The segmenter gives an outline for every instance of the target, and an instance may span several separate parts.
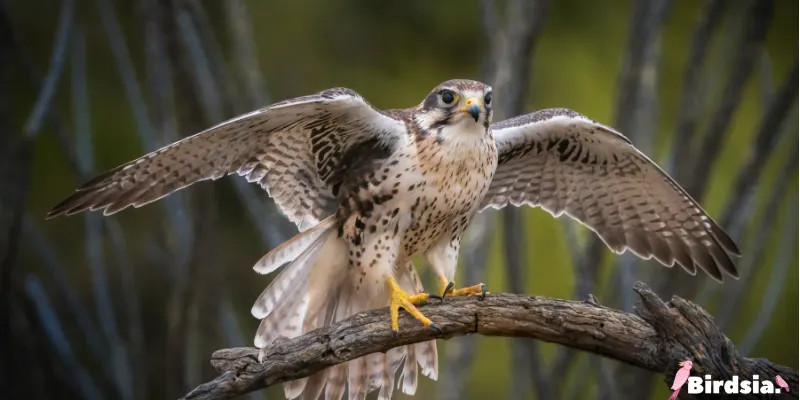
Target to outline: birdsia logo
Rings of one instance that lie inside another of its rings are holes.
[[[788,385],[781,376],[775,376],[776,386],[769,380],[761,380],[758,375],[753,375],[751,380],[741,380],[737,375],[728,380],[713,380],[710,374],[703,377],[690,376],[690,371],[693,366],[692,361],[688,360],[679,363],[680,368],[676,373],[674,381],[671,387],[672,393],[668,400],[676,400],[682,387],[686,385],[688,394],[727,394],[731,395],[740,394],[744,395],[755,394],[771,394],[788,393],[790,390]]]
[[[782,393],[786,391],[769,380],[765,379],[763,380],[757,375],[753,375],[751,380],[741,379],[735,375],[729,380],[713,380],[711,375],[706,375],[702,378],[693,376],[688,378],[686,385],[688,394],[775,394]]]

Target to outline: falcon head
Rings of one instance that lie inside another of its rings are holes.
[[[434,88],[420,105],[415,109],[414,118],[420,129],[431,134],[436,134],[445,137],[451,135],[466,135],[472,132],[485,135],[491,122],[492,114],[492,88],[488,85],[477,81],[456,79],[447,81]]]

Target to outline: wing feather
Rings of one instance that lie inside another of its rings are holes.
[[[628,250],[645,259],[653,258],[671,268],[676,262],[693,275],[697,266],[719,281],[722,277],[721,270],[734,277],[739,275],[729,255],[740,255],[736,245],[720,226],[670,177],[646,156],[636,149],[628,139],[611,128],[568,109],[546,109],[491,125],[498,149],[498,168],[481,207],[502,208],[509,204],[516,206],[524,204],[541,207],[557,217],[565,213],[595,231],[609,248],[618,253]]]
[[[54,207],[47,218],[73,214],[86,210],[103,210],[106,216],[131,206],[140,207],[196,182],[209,179],[214,180],[233,173],[245,176],[248,181],[259,183],[274,199],[283,212],[296,224],[313,225],[336,211],[335,187],[342,172],[340,165],[350,149],[368,144],[388,152],[405,133],[405,124],[396,112],[386,113],[374,108],[355,92],[344,88],[334,88],[312,95],[284,101],[234,118],[106,172],[85,183],[72,195]]]

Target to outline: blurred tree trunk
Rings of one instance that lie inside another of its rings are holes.
[[[211,330],[198,328],[198,317],[206,323],[217,324],[219,311],[218,296],[220,288],[221,268],[215,264],[217,242],[216,228],[217,224],[215,193],[214,185],[200,185],[187,189],[193,191],[191,209],[192,229],[195,233],[189,261],[185,270],[179,271],[175,289],[172,295],[168,316],[170,329],[168,340],[167,370],[173,377],[167,388],[168,398],[177,398],[189,389],[192,383],[188,382],[187,370],[192,369],[186,362],[188,353],[198,349],[192,347],[196,339],[218,333]],[[163,29],[172,81],[175,88],[177,127],[184,137],[202,131],[210,122],[199,101],[200,95],[192,79],[193,74],[189,69],[190,62],[187,49],[178,22],[184,1],[174,0],[162,3]]]
[[[14,312],[12,304],[19,303],[20,297],[18,274],[16,270],[20,248],[22,219],[26,195],[30,152],[30,140],[15,136],[12,124],[12,76],[14,62],[12,29],[9,25],[3,8],[0,8],[0,81],[0,183],[0,250],[0,393],[11,394],[12,397],[24,395],[24,384],[17,379],[21,374],[15,373],[21,365],[26,365],[25,358],[19,347],[12,344],[26,341],[24,335],[16,329],[12,329]]]
[[[530,74],[534,45],[544,26],[549,0],[512,0],[507,5],[506,29],[499,29],[499,21],[485,21],[486,29],[494,29],[488,34],[491,57],[488,62],[490,81],[494,89],[498,94],[494,107],[493,121],[500,121],[523,113],[530,80]],[[509,398],[513,399],[524,398],[530,387],[539,399],[554,398],[553,388],[548,383],[541,365],[539,351],[540,343],[518,339],[511,339],[512,379]],[[527,280],[524,272],[528,264],[526,260],[525,233],[523,227],[522,211],[516,207],[507,207],[502,211],[503,231],[503,248],[506,259],[508,288],[513,293],[524,293]],[[484,6],[484,13],[493,9],[493,5]]]
[[[33,72],[27,64],[27,54],[19,54],[15,34],[4,5],[0,5],[0,183],[0,257],[0,391],[4,398],[53,398],[74,395],[74,391],[66,383],[64,367],[54,355],[51,344],[44,334],[44,328],[38,322],[35,309],[25,294],[19,268],[20,247],[23,239],[22,224],[27,197],[33,136],[14,135],[16,131],[13,122],[14,86],[19,84],[18,79],[33,81]]]
[[[675,178],[695,200],[702,203],[708,187],[712,168],[717,159],[733,118],[742,100],[745,88],[761,52],[772,17],[774,6],[773,0],[752,0],[747,4],[748,12],[745,25],[739,33],[734,61],[728,72],[725,87],[704,135],[693,140],[696,145],[678,144],[684,162],[676,164]],[[661,279],[655,290],[659,295],[675,294],[687,298],[694,298],[699,287],[700,280],[685,273],[679,268],[673,268],[663,272],[667,277]],[[692,154],[685,154],[688,150]]]
[[[677,143],[673,143],[674,160],[681,160],[675,164],[674,177],[688,192],[693,198],[702,204],[710,181],[712,167],[717,159],[735,113],[743,97],[744,90],[760,53],[772,16],[773,2],[769,0],[752,0],[746,4],[748,11],[743,29],[735,33],[737,51],[733,57],[734,61],[728,70],[715,72],[726,76],[725,87],[704,134],[699,136],[695,132],[699,115],[699,77],[704,65],[706,49],[726,7],[725,1],[709,0],[697,25],[689,58],[685,67],[684,84],[678,119]],[[651,272],[659,278],[654,284],[654,291],[661,296],[676,295],[694,300],[702,280],[697,276],[691,276],[680,268],[670,268]],[[617,370],[617,375],[625,377],[620,385],[622,392],[641,398],[649,397],[656,382],[651,374],[622,364]],[[724,229],[730,230],[730,226],[723,225]]]

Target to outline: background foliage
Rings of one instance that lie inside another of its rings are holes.
[[[0,18],[3,74],[0,107],[4,188],[0,189],[3,322],[0,331],[4,369],[1,376],[12,398],[66,397],[175,398],[215,375],[206,360],[215,348],[249,345],[258,322],[249,315],[250,305],[271,278],[257,275],[248,267],[295,230],[277,214],[266,195],[237,177],[195,186],[158,203],[103,219],[94,214],[44,222],[45,212],[87,178],[217,122],[277,100],[339,86],[351,87],[382,109],[414,106],[437,83],[457,76],[491,81],[492,56],[508,11],[520,6],[519,1],[497,2],[493,28],[486,4],[478,1],[227,1],[34,0],[3,2]],[[523,225],[512,227],[494,211],[476,222],[457,282],[485,281],[492,292],[510,290],[556,297],[582,299],[591,291],[604,305],[631,309],[633,279],[645,280],[663,296],[678,295],[693,299],[711,311],[742,352],[798,368],[797,108],[797,1],[623,1],[540,1],[530,18],[542,17],[524,79],[514,82],[524,112],[551,107],[568,107],[621,130],[700,199],[705,208],[731,231],[743,250],[741,281],[718,285],[702,274],[690,278],[677,267],[671,270],[592,246],[592,234],[576,223],[554,219],[539,209],[521,209]],[[497,338],[461,338],[441,344],[439,384],[422,378],[419,398],[542,398],[546,392],[559,398],[618,398],[619,393],[662,399],[668,392],[660,377],[641,373],[593,355],[577,354],[546,344],[514,342]],[[702,64],[690,58],[702,20],[712,20]],[[635,66],[636,85],[626,87],[626,60],[643,59]],[[700,66],[696,85],[685,86],[687,66]],[[633,87],[637,97],[626,103],[620,94]],[[520,235],[516,247],[503,245],[509,234]],[[696,122],[696,130],[677,125],[686,118]],[[757,36],[759,22],[767,26],[763,41]],[[266,396],[281,399],[280,388],[272,388]],[[756,2],[770,3],[762,16]],[[647,45],[636,50],[637,38]]]

